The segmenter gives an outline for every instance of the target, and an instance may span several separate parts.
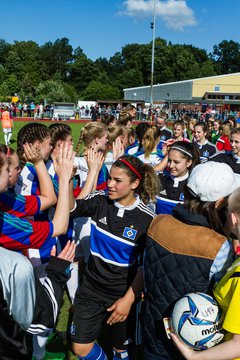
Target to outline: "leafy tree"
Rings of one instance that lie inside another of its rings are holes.
[[[121,95],[120,91],[117,88],[110,85],[100,83],[96,81],[91,81],[87,88],[85,90],[82,94],[81,98],[84,100],[93,100],[95,101],[99,99],[105,99],[112,100],[119,99]]]
[[[57,73],[60,80],[67,80],[68,72],[68,64],[71,63],[73,55],[72,56],[73,48],[69,43],[69,39],[65,38],[57,39],[54,43],[50,42],[45,43],[41,48],[41,57],[44,64],[43,66],[46,72],[47,77],[50,79],[53,75]]]
[[[0,65],[0,84],[5,80],[6,76],[6,71],[3,65]]]
[[[81,92],[86,89],[89,84],[92,80],[96,80],[99,76],[100,75],[100,71],[99,69],[94,62],[87,58],[87,56],[83,53],[81,48],[77,48],[74,53],[73,60],[73,61],[69,66],[69,70],[68,81],[75,87],[76,91],[80,93]]]
[[[3,96],[13,96],[14,94],[19,92],[20,88],[20,84],[16,77],[17,76],[10,74],[2,84],[1,82],[0,89],[0,95]]]
[[[67,93],[66,94],[66,89],[63,84],[63,83],[51,80],[49,80],[44,82],[40,83],[36,89],[36,101],[39,102],[43,102],[46,98],[48,103],[58,102],[71,101],[71,99]]]
[[[126,70],[116,75],[115,81],[113,82],[115,86],[117,86],[120,90],[125,88],[141,86],[143,85],[143,80],[141,71],[137,68],[131,68],[133,69]]]
[[[0,39],[0,64],[4,65],[6,62],[7,57],[8,55],[9,50],[10,52],[11,46],[11,45],[7,43],[4,39]]]
[[[217,73],[221,74],[225,74],[239,72],[240,70],[240,44],[232,40],[229,41],[225,40],[218,44],[219,45],[214,45],[213,51],[214,52],[210,54],[210,58],[214,61],[216,67]]]
[[[5,68],[7,72],[7,74],[14,74],[20,78],[21,78],[23,73],[23,69],[21,59],[18,54],[14,49],[10,51],[7,57],[6,62]]]

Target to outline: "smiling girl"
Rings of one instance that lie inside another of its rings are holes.
[[[147,229],[154,216],[152,212],[145,204],[154,199],[158,189],[158,181],[153,168],[144,164],[137,158],[130,156],[123,156],[112,165],[108,182],[108,194],[101,192],[96,192],[81,200],[77,200],[71,214],[72,217],[87,216],[91,217],[91,234],[90,255],[83,280],[76,294],[74,306],[73,322],[71,328],[71,333],[73,344],[73,350],[80,359],[97,360],[107,359],[105,353],[95,341],[97,339],[104,321],[111,326],[111,335],[114,351],[113,359],[129,359],[127,349],[127,319],[131,306],[142,287],[142,276],[138,260],[143,251]]]
[[[208,141],[207,136],[208,138],[208,128],[206,124],[202,123],[197,123],[194,127],[194,132],[195,144],[197,145],[200,152],[200,158],[202,163],[208,161],[209,157],[215,154],[217,150],[216,149],[215,145]]]
[[[184,200],[183,191],[188,179],[189,175],[191,171],[196,165],[200,163],[200,156],[198,150],[194,144],[181,141],[177,141],[170,148],[168,152],[168,162],[167,171],[159,174],[159,177],[161,189],[159,196],[157,196],[156,212],[157,214],[164,213],[171,213],[174,206],[179,202]]]

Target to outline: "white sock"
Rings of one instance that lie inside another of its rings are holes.
[[[8,145],[8,134],[4,134],[4,140],[6,145]]]
[[[71,300],[72,304],[73,303],[75,296],[76,291],[78,286],[78,262],[73,262],[71,266],[72,268],[71,272],[71,276],[69,280],[67,281],[67,285],[69,296]]]
[[[10,144],[11,136],[12,138],[12,133],[10,133],[12,132],[8,133],[8,144]]]

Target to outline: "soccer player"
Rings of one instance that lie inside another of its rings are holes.
[[[73,321],[71,327],[71,334],[73,345],[73,350],[79,359],[96,360],[105,360],[106,356],[103,350],[95,341],[98,337],[104,320],[110,327],[113,349],[113,359],[129,359],[127,348],[128,341],[127,330],[127,319],[133,302],[142,289],[142,273],[139,263],[144,248],[147,229],[154,216],[152,212],[145,204],[154,199],[158,189],[158,180],[152,167],[145,165],[137,158],[130,156],[122,156],[112,165],[108,182],[108,193],[98,192],[91,194],[84,199],[76,201],[75,207],[71,213],[71,217],[87,216],[91,217],[91,232],[90,255],[83,280],[76,294],[74,305]]]

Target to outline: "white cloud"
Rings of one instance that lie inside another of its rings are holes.
[[[166,27],[170,29],[178,30],[183,31],[185,27],[189,26],[193,26],[197,25],[197,20],[192,9],[188,6],[185,0],[165,0],[167,1],[156,0],[156,17],[163,21]],[[121,12],[121,15],[129,16],[135,18],[140,18],[153,17],[153,8],[154,0],[125,0],[123,6],[124,4],[124,11]]]

